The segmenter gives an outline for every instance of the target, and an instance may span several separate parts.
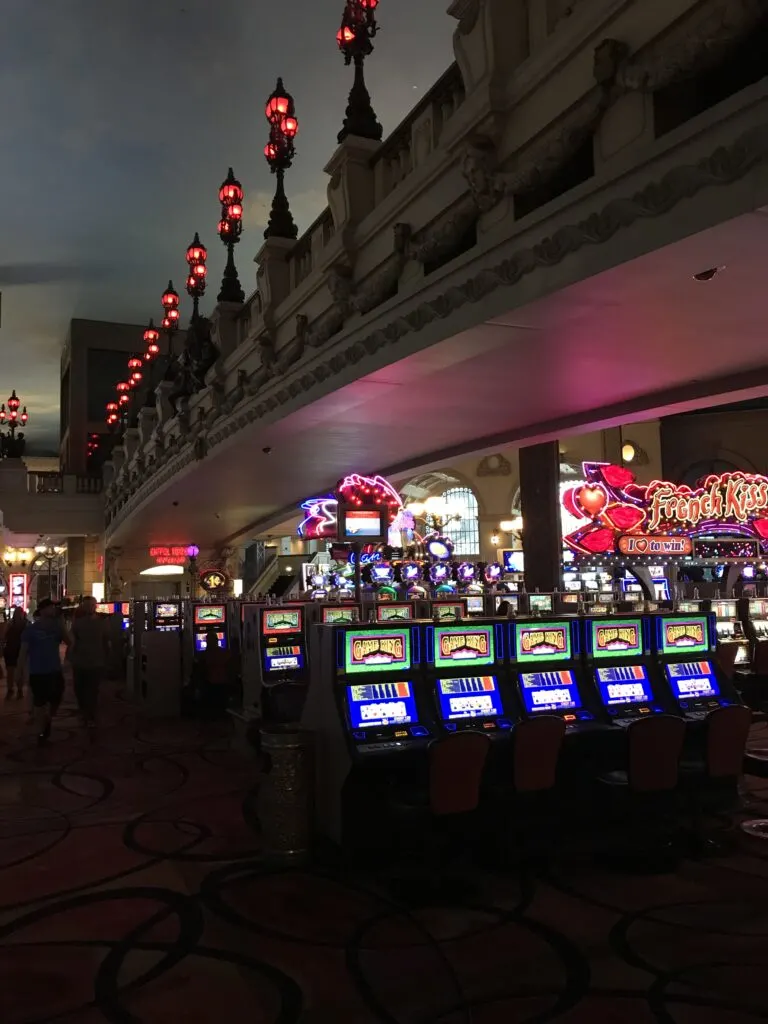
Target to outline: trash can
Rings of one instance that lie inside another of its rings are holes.
[[[258,808],[265,854],[270,857],[291,862],[301,862],[309,858],[313,816],[314,758],[312,734],[302,730],[297,723],[264,726],[261,730],[261,748],[264,761],[259,789]]]

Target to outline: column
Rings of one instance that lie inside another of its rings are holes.
[[[528,591],[551,592],[560,588],[562,547],[562,538],[559,505],[559,489],[560,465],[559,446],[557,440],[521,448],[519,454],[520,488],[523,524],[522,538],[525,563],[525,584]]]

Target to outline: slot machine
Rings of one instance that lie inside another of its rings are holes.
[[[431,616],[434,621],[442,622],[447,621],[460,620],[467,617],[467,598],[454,598],[449,600],[445,600],[433,599],[431,603]]]
[[[306,610],[302,605],[262,606],[260,615],[261,627],[260,632],[262,685],[269,687],[287,683],[304,683],[306,676]]]
[[[742,600],[741,604],[746,605],[746,616],[741,619],[746,634],[754,643],[768,640],[768,600],[751,598]]]
[[[734,666],[746,666],[750,660],[749,643],[744,633],[742,622],[737,613],[737,600],[712,600],[702,602],[702,607],[705,612],[714,612],[716,619],[717,643],[723,645],[737,644]]]
[[[360,606],[356,604],[347,604],[338,606],[322,606],[320,622],[325,625],[359,623],[361,620],[361,613]]]
[[[483,622],[472,620],[462,625],[446,625],[422,626],[426,668],[425,688],[434,707],[441,730],[446,733],[468,730],[482,731],[494,739],[509,735],[514,721],[505,709],[500,680],[504,664],[506,623],[487,620]]]
[[[261,663],[260,618],[261,610],[266,607],[265,602],[243,602],[240,607],[242,700],[244,710],[261,715]]]
[[[216,633],[219,645],[224,650],[227,646],[228,632],[227,609],[225,604],[192,603],[192,632],[194,653],[205,651],[207,646],[206,634],[209,629],[213,629]]]
[[[380,623],[410,621],[414,619],[414,604],[410,602],[396,603],[383,603],[376,606],[376,621]]]
[[[607,726],[601,725],[594,702],[581,677],[579,621],[575,619],[517,620],[509,624],[510,638],[510,658],[515,660],[513,673],[524,717],[530,718],[543,714],[560,716],[565,722],[568,733],[579,733]]]
[[[156,601],[152,603],[152,607],[150,628],[162,632],[173,632],[177,633],[181,630],[182,624],[181,606],[180,602],[164,602]]]
[[[699,614],[660,614],[654,617],[652,633],[659,684],[671,694],[673,705],[686,720],[692,722],[702,721],[711,710],[740,701],[735,689],[720,670],[714,658],[717,644],[716,615],[699,611]]]
[[[137,693],[144,714],[151,716],[178,716],[181,711],[181,692],[184,675],[181,627],[181,606],[179,602],[150,601],[142,604],[140,615],[135,614],[135,633],[139,667]]]
[[[348,849],[392,845],[392,836],[381,815],[378,794],[394,780],[410,779],[424,760],[426,748],[434,733],[434,724],[418,700],[416,682],[420,660],[420,632],[415,623],[328,626],[319,630],[319,650],[313,653],[312,676],[300,724],[315,735],[315,807],[317,831]]]
[[[588,679],[593,683],[607,718],[614,725],[625,727],[642,717],[661,713],[665,710],[654,691],[653,680],[653,668],[650,658],[650,623],[647,618],[614,616],[605,618],[589,618],[582,620],[584,657]]]

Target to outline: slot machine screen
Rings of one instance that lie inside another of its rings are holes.
[[[514,622],[515,647],[517,660],[522,664],[540,661],[566,661],[572,658],[570,627],[569,622],[525,623]]]
[[[665,665],[665,672],[670,686],[676,699],[683,700],[718,696],[720,692],[710,661],[700,662],[680,662]]]
[[[482,614],[484,609],[484,599],[482,595],[471,595],[467,597],[467,610],[468,614]]]
[[[343,646],[341,663],[346,674],[355,674],[389,672],[411,669],[411,637],[409,629],[383,628],[370,630],[349,630],[340,635],[339,639]]]
[[[519,594],[506,593],[495,596],[495,610],[498,611],[499,607],[502,602],[507,602],[516,614],[519,609]]]
[[[155,604],[155,620],[160,623],[179,618],[179,605],[171,603]]]
[[[433,616],[437,617],[439,621],[448,620],[454,620],[463,616],[464,612],[464,607],[463,603],[439,603],[433,602],[432,608]]]
[[[214,626],[226,623],[226,609],[224,605],[196,605],[194,611],[194,626]]]
[[[205,651],[207,648],[207,638],[205,634],[196,634],[195,637],[196,649],[199,651]],[[216,632],[219,647],[223,649],[226,647],[225,636],[223,632]]]
[[[369,543],[377,541],[386,541],[388,533],[388,521],[386,512],[382,507],[368,508],[356,508],[340,506],[338,510],[338,538],[340,542],[350,542],[361,541]]]
[[[101,603],[96,605],[96,613],[100,615],[112,615],[112,606],[109,604]]]
[[[359,609],[356,605],[348,607],[326,607],[322,609],[322,623],[327,624],[348,623],[359,622],[360,618]]]
[[[398,621],[405,621],[413,618],[413,606],[410,604],[383,604],[376,607],[376,613],[377,621],[381,622]]]
[[[700,608],[699,602],[695,601],[689,601],[687,602],[679,602],[677,606],[677,610],[682,613],[689,614],[693,614],[699,612]]]
[[[529,607],[531,612],[546,613],[551,613],[553,610],[553,598],[551,594],[529,594]]]
[[[280,608],[262,609],[262,635],[287,634],[301,633],[302,625],[302,609],[296,608],[278,607]]]
[[[602,667],[596,668],[595,675],[603,704],[607,707],[635,703],[647,703],[652,701],[653,697],[646,667],[642,665],[626,665],[622,666]]]
[[[264,665],[266,673],[287,672],[301,671],[304,665],[304,657],[302,645],[276,645],[267,649],[264,653]]]
[[[531,714],[549,711],[572,711],[582,708],[582,701],[575,674],[570,670],[552,671],[521,673],[519,677],[520,690],[526,712]]]
[[[618,657],[642,657],[645,653],[643,640],[642,619],[608,618],[606,619],[594,619],[590,622],[588,639],[592,656],[596,661]]]
[[[494,664],[496,659],[494,629],[492,625],[485,626],[433,626],[433,642],[432,659],[436,668],[451,668],[470,663],[478,666]]]
[[[437,694],[441,718],[446,721],[475,717],[490,717],[503,715],[503,710],[496,676],[482,676],[480,677],[462,677],[437,679]]]
[[[357,730],[393,725],[413,724],[418,722],[418,713],[411,683],[407,681],[381,683],[355,684],[346,687],[347,706],[351,728]]]
[[[709,635],[708,628],[709,623],[706,615],[672,618],[660,617],[656,620],[659,653],[666,655],[707,653],[710,649]]]
[[[715,613],[718,619],[736,619],[736,603],[729,601],[716,601],[712,603],[712,609]]]
[[[753,619],[763,619],[766,615],[766,602],[759,600],[749,600],[749,616]]]

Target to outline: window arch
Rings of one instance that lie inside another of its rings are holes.
[[[461,556],[479,555],[480,550],[478,508],[477,500],[472,490],[467,487],[451,487],[443,492],[442,498],[453,507],[461,518],[447,523],[443,531],[444,535],[450,538],[454,546],[454,555]]]

